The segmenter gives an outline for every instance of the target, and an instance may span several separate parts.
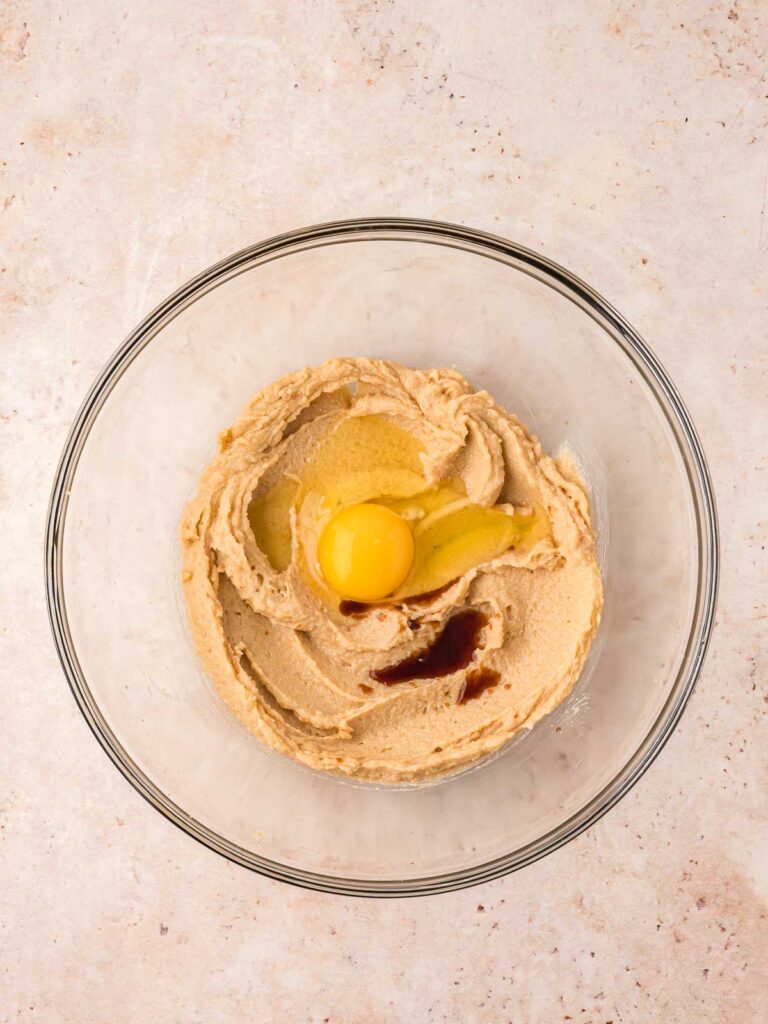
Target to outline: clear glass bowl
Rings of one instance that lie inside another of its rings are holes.
[[[208,269],[156,308],[121,346],[94,384],[73,425],[55,479],[47,527],[46,584],[52,627],[61,662],[78,704],[96,737],[122,773],[157,809],[190,835],[239,864],[284,881],[332,892],[383,896],[433,893],[478,883],[519,868],[567,842],[595,821],[635,783],[669,737],[691,694],[710,634],[716,594],[717,546],[715,507],[705,459],[688,415],[670,379],[638,335],[606,301],[563,268],[513,243],[471,229],[425,221],[383,219],[343,222],[296,231],[253,246]],[[251,393],[290,370],[342,354],[383,357],[419,367],[454,366],[528,423],[550,453],[567,445],[580,463],[590,486],[606,592],[604,621],[575,691],[556,711],[484,763],[437,784],[420,787],[359,785],[312,771],[266,749],[231,716],[202,672],[188,632],[180,580],[179,517],[216,445],[217,433],[232,422]]]

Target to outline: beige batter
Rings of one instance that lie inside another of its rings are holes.
[[[573,469],[548,457],[523,425],[483,391],[475,391],[459,373],[445,369],[418,371],[388,362],[364,359],[338,359],[288,375],[256,395],[221,440],[221,451],[202,476],[198,496],[187,506],[182,520],[183,578],[193,636],[204,665],[228,706],[262,742],[312,767],[374,781],[424,780],[451,772],[495,750],[556,707],[567,696],[581,670],[601,617],[602,591],[587,496]],[[456,479],[474,506],[496,506],[512,514],[541,510],[548,527],[486,563],[474,566],[429,598],[413,595],[351,615],[339,611],[339,600],[324,587],[316,563],[318,521],[307,476],[319,449],[354,417],[370,417],[408,432],[420,445],[415,470],[428,488]],[[445,676],[386,685],[369,675],[433,645],[450,619],[466,608],[485,616],[471,664]],[[261,548],[248,517],[264,495],[282,494],[285,489],[284,518],[271,511]],[[484,677],[495,682],[483,689],[472,682]]]

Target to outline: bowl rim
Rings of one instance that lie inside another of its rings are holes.
[[[74,419],[57,466],[47,512],[45,535],[45,588],[49,621],[58,657],[75,701],[96,739],[126,780],[157,810],[188,835],[225,858],[268,877],[308,889],[346,896],[395,897],[437,894],[480,884],[524,867],[571,841],[601,818],[635,785],[658,755],[673,732],[694,690],[712,634],[718,589],[720,557],[716,506],[709,468],[692,420],[673,382],[646,343],[617,310],[585,282],[555,262],[530,249],[496,235],[455,224],[423,219],[380,217],[328,222],[287,232],[246,247],[197,274],[151,311],[126,338],[97,376]],[[69,494],[82,451],[96,418],[122,374],[163,325],[212,288],[253,265],[304,249],[332,244],[373,240],[422,241],[445,245],[497,260],[539,279],[567,297],[601,324],[639,369],[672,430],[687,473],[695,512],[698,555],[697,595],[686,650],[677,675],[671,683],[667,700],[636,750],[612,780],[566,821],[518,850],[470,868],[423,877],[387,880],[337,877],[291,867],[253,853],[219,835],[181,809],[133,762],[101,713],[81,668],[69,627],[64,595],[62,549]]]

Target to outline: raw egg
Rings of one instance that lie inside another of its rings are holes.
[[[323,529],[318,546],[318,559],[323,576],[331,588],[342,596],[353,600],[367,602],[380,600],[392,594],[406,579],[413,563],[414,543],[412,532],[405,520],[394,511],[382,505],[370,503],[350,505],[337,513]]]

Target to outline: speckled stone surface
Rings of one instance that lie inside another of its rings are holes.
[[[343,1],[59,3],[7,1],[0,10],[0,241],[2,700],[0,715],[0,1021],[393,1024],[400,1022],[761,1022],[766,1020],[766,736],[768,433],[767,6],[754,2],[432,2]],[[49,637],[42,586],[42,536],[50,483],[69,423],[98,368],[144,313],[193,273],[254,240],[310,222],[379,213],[429,216],[490,229],[546,253],[594,284],[641,330],[678,383],[701,434],[714,474],[722,526],[723,572],[717,628],[708,661],[684,721],[650,772],[621,804],[579,840],[519,874],[463,893],[413,901],[371,902],[316,895],[262,879],[223,861],[172,827],[124,782],[93,740],[65,685]]]

